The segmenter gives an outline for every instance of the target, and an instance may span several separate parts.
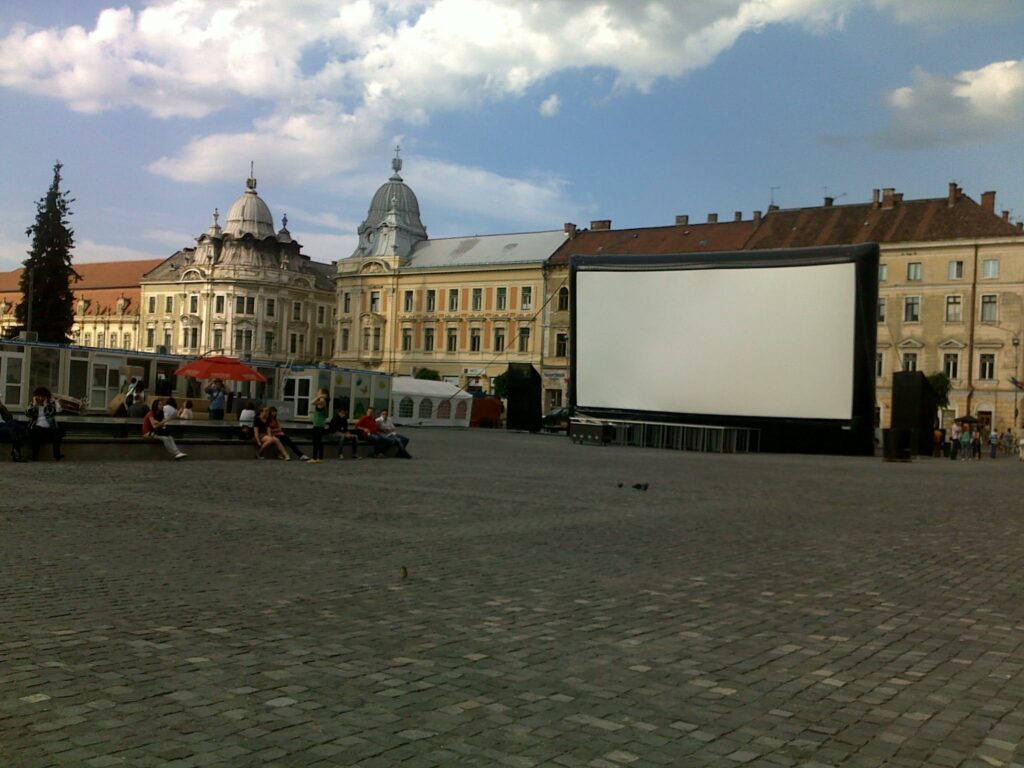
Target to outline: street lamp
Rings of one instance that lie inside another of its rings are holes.
[[[1016,377],[1019,372],[1019,364],[1020,340],[1020,336],[1014,336],[1012,340],[1012,344],[1015,350],[1015,374],[1014,379],[1015,383],[1014,390],[1014,425],[1016,428],[1019,414],[1018,407],[1019,380]]]

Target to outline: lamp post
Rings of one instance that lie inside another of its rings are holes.
[[[1012,342],[1015,352],[1015,372],[1014,377],[1016,381],[1020,380],[1016,378],[1019,373],[1020,336],[1014,336]],[[1014,415],[1013,420],[1014,426],[1016,429],[1019,415],[1018,406],[1018,399],[1019,387],[1015,383],[1014,390]]]

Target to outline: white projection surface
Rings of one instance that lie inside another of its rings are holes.
[[[651,268],[633,271],[578,270],[576,277],[576,406],[584,407],[715,415],[848,420],[852,415],[854,364],[856,279],[854,263],[797,266],[684,269]]]

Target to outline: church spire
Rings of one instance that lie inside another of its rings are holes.
[[[395,156],[392,161],[392,166],[394,173],[390,180],[395,181],[403,181],[399,173],[402,168],[403,162],[400,156],[400,145],[396,145],[395,150]]]

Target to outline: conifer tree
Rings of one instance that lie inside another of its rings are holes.
[[[62,164],[58,161],[54,166],[52,183],[46,195],[37,202],[36,222],[25,231],[33,241],[21,275],[20,288],[24,298],[16,309],[16,318],[26,329],[37,333],[40,341],[63,343],[68,342],[74,319],[74,299],[71,284],[81,278],[71,264],[74,234],[69,225],[70,205],[74,201],[60,188]],[[31,329],[27,327],[31,300]]]

